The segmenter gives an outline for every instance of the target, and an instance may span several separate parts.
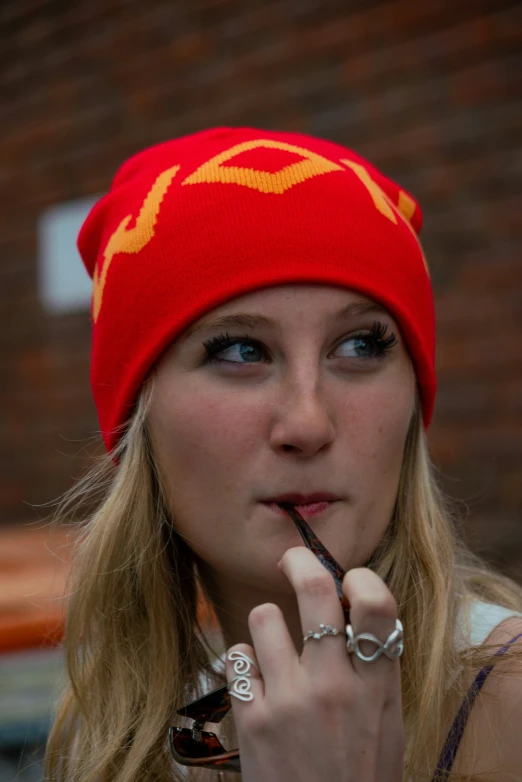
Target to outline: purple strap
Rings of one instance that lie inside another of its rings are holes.
[[[451,771],[455,758],[472,706],[494,665],[495,664],[491,663],[479,672],[469,690],[464,701],[461,706],[448,735],[438,762],[436,772],[431,782],[436,782],[447,778],[447,774]],[[517,640],[522,637],[522,632],[495,653],[495,657],[501,655],[508,650],[509,646]]]

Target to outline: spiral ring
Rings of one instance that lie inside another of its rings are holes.
[[[243,652],[236,650],[228,654],[228,659],[234,662],[233,668],[237,676],[230,681],[228,685],[228,690],[230,694],[242,701],[250,701],[255,697],[251,691],[251,679],[252,675],[250,672],[251,666],[255,667],[255,663]]]

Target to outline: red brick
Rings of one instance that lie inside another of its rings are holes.
[[[521,317],[522,279],[519,183],[522,164],[518,140],[522,126],[520,103],[521,4],[488,0],[479,6],[439,0],[339,4],[274,2],[240,6],[224,0],[158,2],[44,4],[22,0],[1,4],[0,19],[7,60],[1,75],[0,232],[3,244],[0,272],[0,373],[3,426],[0,461],[8,466],[0,480],[0,519],[34,519],[36,511],[25,504],[47,502],[70,485],[72,472],[84,462],[77,455],[98,426],[88,384],[90,326],[85,312],[67,319],[46,315],[37,297],[36,224],[42,209],[56,202],[105,191],[122,159],[148,144],[215,124],[255,125],[318,133],[353,147],[417,195],[426,215],[423,236],[433,274],[439,315],[438,336],[439,399],[430,436],[432,452],[448,475],[447,491],[458,485],[462,496],[482,492],[489,523],[480,524],[481,504],[471,502],[466,529],[477,526],[473,546],[484,547],[507,568],[521,562],[520,520],[522,377]]]

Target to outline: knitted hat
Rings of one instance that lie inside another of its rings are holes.
[[[77,245],[93,283],[93,338],[91,382],[104,442],[110,452],[121,433],[113,430],[126,422],[133,409],[137,393],[150,368],[173,339],[202,314],[232,298],[260,288],[292,282],[323,283],[349,288],[380,302],[398,322],[413,361],[420,392],[425,428],[429,425],[435,398],[433,297],[428,270],[417,235],[423,222],[418,202],[359,155],[335,143],[299,134],[243,128],[214,128],[153,146],[131,157],[117,172],[109,192],[93,207],[80,232]]]

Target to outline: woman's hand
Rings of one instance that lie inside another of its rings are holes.
[[[231,697],[234,718],[238,736],[243,782],[325,782],[402,782],[404,738],[401,704],[400,662],[382,655],[373,662],[364,662],[346,651],[346,634],[307,640],[299,657],[280,609],[275,604],[263,604],[253,609],[249,616],[249,627],[254,645],[236,644],[227,651],[226,672],[228,682],[238,675],[228,657],[231,652],[242,652],[252,660],[250,687],[254,699],[246,701]],[[332,577],[309,550],[298,546],[286,551],[279,566],[295,589],[304,637],[310,629],[319,631],[320,622],[344,631],[344,617]],[[384,642],[395,629],[397,610],[394,598],[382,580],[366,567],[347,571],[343,583],[343,598],[350,607],[350,620],[355,635],[368,631]],[[362,654],[369,655],[375,651],[375,644],[363,641]]]

